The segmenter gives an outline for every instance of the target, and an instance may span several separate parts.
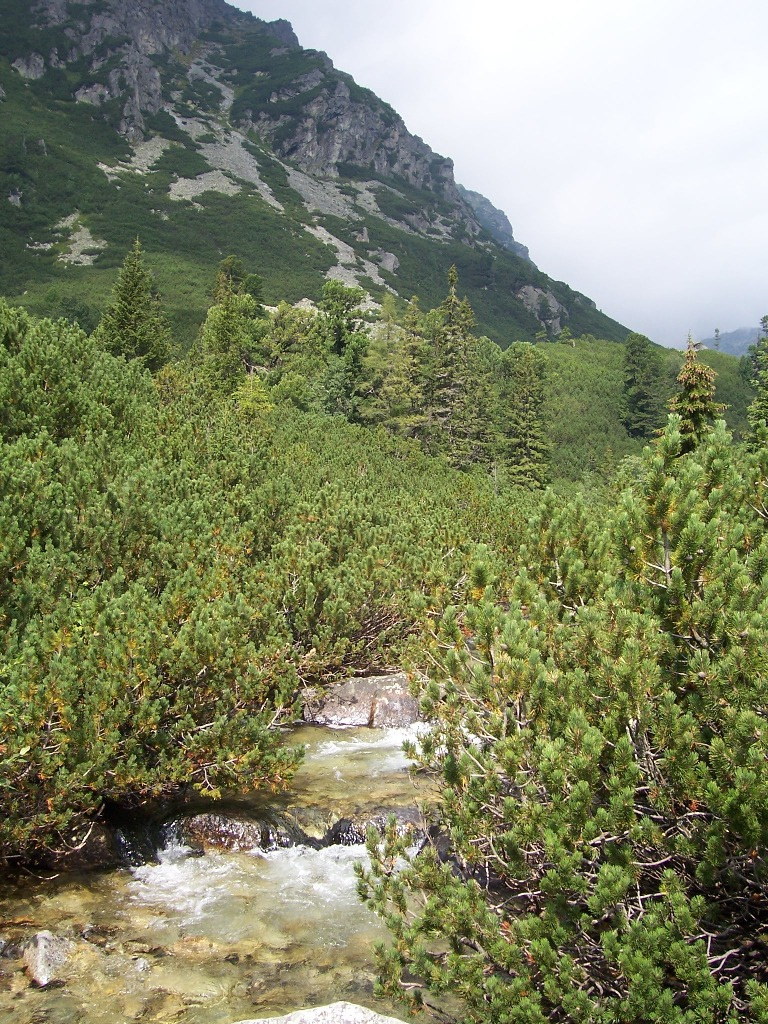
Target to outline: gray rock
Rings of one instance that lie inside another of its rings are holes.
[[[15,60],[12,65],[19,73],[23,78],[35,80],[41,78],[45,73],[45,63],[41,54],[37,53],[33,53],[26,59],[21,57]]]
[[[289,21],[283,19],[267,22],[267,28],[270,34],[290,48],[294,48],[300,46],[299,41]]]
[[[525,259],[530,261],[529,250],[514,238],[512,227],[505,213],[493,205],[487,198],[476,192],[467,189],[458,184],[459,193],[472,209],[481,225],[506,249]]]
[[[286,115],[280,108],[273,113],[270,109],[252,110],[250,116],[252,126],[275,148],[276,152],[304,172],[314,176],[337,177],[340,165],[347,164],[370,169],[386,177],[395,176],[403,179],[413,186],[431,192],[445,200],[451,208],[449,220],[462,226],[471,236],[478,233],[479,225],[471,208],[461,199],[455,181],[452,161],[437,154],[420,138],[411,134],[400,117],[386,105],[352,94],[347,83],[331,73],[333,65],[329,63],[329,71],[318,94],[307,92],[308,100],[297,115]]]
[[[75,100],[78,102],[83,102],[98,106],[110,99],[110,93],[108,88],[104,85],[100,83],[95,83],[83,86],[75,92]]]
[[[376,262],[385,270],[392,273],[396,273],[400,265],[400,261],[393,253],[381,250],[377,250],[369,254],[374,261]]]
[[[423,839],[424,834],[421,821],[415,817],[415,813],[411,809],[394,808],[388,813],[380,813],[372,815],[363,815],[352,818],[341,818],[327,830],[321,841],[322,846],[336,845],[347,846],[363,845],[366,841],[368,831],[371,827],[383,837],[390,817],[395,817],[397,834],[401,836],[408,836],[413,842]]]
[[[530,285],[525,285],[517,291],[516,296],[531,313],[538,319],[542,326],[549,330],[554,335],[559,334],[562,328],[562,319],[568,317],[568,311],[557,299],[551,290],[547,290]]]
[[[23,960],[32,982],[39,987],[45,987],[58,982],[62,982],[62,970],[69,956],[72,944],[69,940],[57,937],[47,930],[39,932],[33,936],[23,953]]]
[[[205,850],[213,848],[234,851],[261,849],[268,850],[290,847],[299,844],[312,844],[311,840],[295,824],[276,815],[268,815],[260,820],[224,813],[207,812],[176,820],[168,825],[166,832],[178,842]]]
[[[333,687],[324,695],[307,700],[304,710],[304,720],[315,724],[335,726],[351,726],[379,728],[408,726],[419,720],[418,702],[409,692],[408,676],[403,672],[387,675],[348,679]]]
[[[402,1024],[401,1019],[382,1016],[369,1009],[347,1002],[337,1002],[326,1006],[300,1010],[281,1017],[273,1018],[259,1018],[238,1022],[238,1024],[263,1024],[267,1021],[271,1024]]]
[[[152,56],[170,51],[186,54],[198,44],[200,35],[228,13],[224,0],[169,0],[161,4],[144,4],[121,2],[83,6],[78,30],[72,37],[74,46],[66,61],[92,56],[109,39],[128,39],[118,47],[119,65],[109,74],[108,97],[122,99],[124,103],[120,130],[135,141],[143,137],[144,113],[156,113],[163,105],[160,75]],[[60,24],[70,17],[68,5],[61,0],[40,0],[37,15],[50,24]],[[35,53],[26,58],[18,58],[13,65],[25,78],[37,78],[45,73],[45,62],[40,54]],[[97,89],[97,83],[86,83],[80,91],[80,100],[96,103],[107,97]],[[270,28],[271,34],[290,43],[296,38],[287,22],[274,22]],[[62,63],[61,54],[56,53],[56,62]]]

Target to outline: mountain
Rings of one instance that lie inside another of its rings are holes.
[[[721,333],[716,337],[707,338],[702,341],[704,347],[738,356],[747,354],[749,347],[755,343],[760,335],[760,330],[756,327],[753,328],[742,328],[729,332]]]
[[[362,285],[377,303],[390,291],[405,301],[415,294],[432,306],[444,296],[448,269],[455,264],[482,331],[501,344],[569,331],[623,341],[627,329],[602,314],[590,299],[540,272],[513,234],[508,219],[485,198],[456,184],[452,163],[408,130],[395,110],[334,66],[327,54],[302,48],[288,21],[265,22],[217,0],[0,0],[0,104],[4,129],[0,145],[0,293],[39,312],[75,316],[88,328],[97,321],[122,260],[138,234],[179,336],[188,344],[203,316],[218,262],[232,254],[263,277],[265,301],[316,299],[326,277]]]

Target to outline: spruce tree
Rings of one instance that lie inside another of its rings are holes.
[[[543,419],[544,389],[544,358],[539,350],[529,344],[518,344],[507,349],[503,356],[498,425],[501,435],[500,450],[507,480],[511,483],[534,488],[543,486],[547,481],[550,448]]]
[[[218,301],[210,307],[200,331],[199,344],[203,359],[203,369],[210,382],[219,388],[230,391],[236,387],[246,370],[251,368],[253,352],[266,330],[265,324],[259,317],[262,308],[248,292],[235,291],[228,276],[220,275],[217,290]]]
[[[414,297],[408,307],[402,327],[389,321],[377,347],[371,351],[376,361],[373,370],[376,380],[371,397],[366,401],[365,421],[382,423],[392,433],[423,439],[426,424],[425,403],[425,390],[428,380],[428,343],[423,334],[418,300]]]
[[[487,384],[482,378],[477,359],[477,340],[472,333],[475,326],[474,314],[467,300],[460,300],[457,293],[458,277],[456,266],[451,266],[448,277],[449,293],[436,311],[433,351],[430,360],[430,381],[426,389],[427,441],[428,450],[436,454],[444,454],[454,467],[465,468],[479,462],[488,462],[491,456],[490,420],[483,414],[483,405],[488,396],[481,393]]]
[[[362,318],[360,306],[365,294],[361,288],[350,288],[335,280],[329,280],[324,286],[319,307],[321,314],[318,327],[325,339],[327,359],[326,371],[322,381],[323,405],[326,411],[344,416],[350,420],[358,420],[361,401],[361,390],[364,374],[363,361],[368,348],[368,334]]]
[[[231,255],[220,261],[213,293],[214,302],[218,302],[220,289],[228,284],[230,290],[236,293],[249,294],[260,306],[263,300],[263,279],[260,275],[248,272],[245,263],[241,258],[234,255]]]
[[[169,358],[171,349],[170,328],[162,311],[151,273],[145,268],[143,252],[138,238],[126,256],[113,291],[112,300],[103,314],[95,333],[96,340],[107,350],[128,360],[139,359],[151,372],[156,372]]]
[[[631,437],[650,438],[664,423],[664,399],[662,393],[663,364],[660,354],[647,337],[637,333],[632,333],[627,336],[624,363],[624,424]]]
[[[748,417],[750,425],[755,433],[762,429],[768,429],[768,315],[761,319],[761,332],[754,346],[753,356],[754,372],[752,383],[755,389],[755,395],[748,410]]]
[[[685,454],[697,447],[725,407],[714,400],[716,372],[711,368],[700,362],[698,356],[699,345],[689,335],[684,364],[677,378],[678,390],[670,402],[671,411],[680,416],[680,432],[682,436],[682,450]]]
[[[360,306],[365,296],[364,291],[358,287],[351,288],[336,280],[329,280],[323,287],[322,295],[318,307],[324,315],[324,321],[328,336],[330,350],[333,355],[342,356],[356,340],[356,336],[361,333],[362,324]]]

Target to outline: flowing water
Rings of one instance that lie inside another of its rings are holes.
[[[265,852],[259,849],[189,855],[188,848],[172,844],[159,854],[159,862],[100,874],[71,876],[0,890],[0,936],[7,944],[0,962],[0,1021],[16,1024],[122,1024],[126,1021],[222,1024],[345,999],[400,1017],[403,1011],[373,996],[373,943],[387,939],[386,929],[357,898],[354,862],[366,860],[364,846],[297,846]],[[307,726],[291,737],[307,746],[307,754],[291,792],[280,803],[318,835],[338,818],[382,814],[397,808],[414,810],[422,796],[410,779],[401,746],[408,730],[330,730]],[[32,986],[18,956],[20,946],[43,928],[69,941],[62,986],[39,989]]]

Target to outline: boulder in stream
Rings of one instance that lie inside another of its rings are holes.
[[[301,1010],[276,1018],[261,1018],[238,1022],[238,1024],[404,1024],[401,1020],[396,1018],[383,1016],[369,1009],[347,1002],[338,1002],[324,1006]]]
[[[396,819],[396,828],[398,836],[408,836],[414,842],[424,838],[423,821],[419,812],[414,808],[393,808],[391,812],[340,818],[327,829],[319,845],[325,846],[334,845],[351,846],[365,844],[369,829],[373,829],[383,837],[390,817]]]
[[[299,845],[317,845],[294,823],[277,815],[268,816],[262,819],[245,818],[224,812],[206,812],[175,820],[167,826],[167,832],[175,841],[202,851],[212,848],[234,851],[261,849],[271,850]]]
[[[56,936],[49,931],[44,930],[35,934],[26,946],[23,952],[23,960],[29,977],[36,986],[43,988],[58,983],[63,983],[62,970],[69,956],[72,944],[69,940]]]
[[[416,723],[420,719],[418,701],[410,694],[408,677],[404,671],[391,674],[347,679],[332,687],[324,694],[311,697],[306,701],[304,709],[304,720],[310,723],[331,726],[350,726],[378,728],[400,728]]]

